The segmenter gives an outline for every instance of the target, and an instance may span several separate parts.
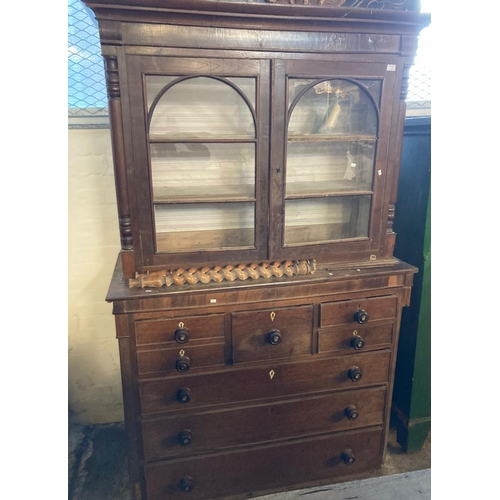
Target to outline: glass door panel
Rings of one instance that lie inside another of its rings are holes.
[[[220,139],[255,139],[255,117],[252,103],[255,102],[255,78],[237,78],[235,83],[225,78],[199,77],[170,77],[148,76],[146,82],[149,117],[149,140],[203,138]],[[236,85],[245,82],[243,91]]]
[[[318,199],[302,199],[285,201],[285,219],[284,242],[285,246],[301,245],[315,243],[324,243],[346,239],[367,238],[370,218],[370,196],[348,196],[341,197]]]
[[[251,77],[181,76],[151,75],[146,77],[146,89],[148,116],[149,159],[151,170],[151,183],[156,233],[156,252],[192,252],[255,248],[256,176],[256,79]]]
[[[169,205],[155,205],[156,242],[158,252],[180,252],[236,249],[254,247],[254,203],[217,203],[183,204]]]
[[[308,80],[301,79],[297,81],[289,79],[289,96],[292,98],[290,108],[291,115],[288,130],[288,136],[289,140],[313,135],[317,138],[341,135],[348,135],[364,136],[370,138],[376,138],[378,116],[374,102],[367,90],[358,83],[348,80],[339,79],[326,81]]]
[[[153,202],[184,201],[250,200],[255,201],[255,144],[229,143],[225,144],[217,143],[157,143],[151,145],[151,161],[153,192]]]
[[[375,154],[375,141],[339,141],[337,142],[292,142],[288,143],[287,160],[286,196],[317,196],[348,192],[358,192],[371,193]]]
[[[289,113],[286,154],[284,236],[284,246],[315,244],[345,240],[368,239],[378,132],[378,104],[381,94],[381,82],[372,80],[363,82],[340,78],[325,80],[288,78]]]

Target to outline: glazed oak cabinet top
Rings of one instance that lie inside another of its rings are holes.
[[[391,228],[394,215],[407,81],[419,31],[429,19],[415,12],[391,9],[415,8],[411,2],[374,2],[383,8],[366,8],[363,2],[321,2],[310,2],[324,5],[292,5],[282,1],[259,3],[190,0],[90,1],[85,1],[98,18],[107,79],[124,276],[178,266],[219,266],[304,259],[333,264],[391,262],[395,236]]]

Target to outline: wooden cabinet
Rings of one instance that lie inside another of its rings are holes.
[[[130,477],[139,499],[246,497],[294,487],[339,481],[374,474],[384,457],[401,311],[408,303],[415,268],[392,257],[395,235],[393,231],[406,83],[419,31],[429,19],[413,11],[414,2],[374,2],[330,1],[299,5],[284,1],[254,2],[155,0],[87,0],[98,20],[107,79],[122,249],[107,298],[113,304],[120,350],[126,423],[130,444]]]

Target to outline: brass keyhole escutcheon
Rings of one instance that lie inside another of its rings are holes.
[[[353,336],[357,336],[358,334],[357,330],[354,330],[352,334]]]
[[[273,370],[272,369],[269,373],[270,379],[272,380],[275,374],[275,371]]]
[[[273,322],[276,316],[276,314],[274,311],[270,313],[271,322],[272,320]]]
[[[184,328],[184,323],[182,322],[179,323],[179,328]]]
[[[185,351],[184,350],[180,350],[179,354],[180,356],[184,356],[185,355]]]

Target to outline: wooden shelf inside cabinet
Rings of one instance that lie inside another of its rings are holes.
[[[377,137],[370,135],[329,135],[311,134],[309,135],[288,135],[287,139],[289,143],[290,142],[361,142],[359,141],[375,142],[377,141]]]
[[[215,136],[211,134],[201,135],[203,134],[198,134],[195,136],[179,136],[177,137],[173,135],[164,136],[160,135],[149,135],[149,142],[154,144],[171,143],[256,143],[257,141],[254,137],[249,135],[241,136]]]
[[[254,194],[255,189],[253,185],[239,184],[241,185],[228,185],[210,186],[209,188],[205,185],[195,189],[192,187],[153,187],[153,204],[186,203],[203,203],[222,202],[226,203],[231,202],[256,202]]]
[[[212,250],[243,249],[253,249],[254,233],[254,228],[239,228],[237,229],[207,230],[167,232],[158,232],[156,236],[156,244],[158,252],[183,252],[204,250],[208,251]]]
[[[354,190],[351,185],[342,185],[342,182],[299,182],[287,183],[286,190],[285,200],[305,198],[343,196],[355,196],[372,195],[374,191],[364,190]]]

